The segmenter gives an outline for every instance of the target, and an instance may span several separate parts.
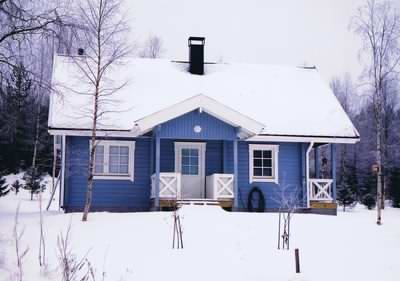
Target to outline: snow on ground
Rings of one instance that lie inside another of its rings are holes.
[[[126,213],[93,213],[89,215],[89,222],[81,223],[81,213],[67,214],[59,212],[56,203],[52,205],[51,210],[45,213],[45,230],[48,267],[39,271],[37,254],[39,231],[38,200],[30,201],[29,193],[23,191],[17,196],[10,194],[4,198],[0,198],[0,281],[10,280],[16,270],[16,264],[12,234],[14,214],[17,203],[21,204],[20,222],[26,228],[23,241],[30,249],[24,263],[25,280],[62,280],[59,273],[56,246],[57,236],[62,230],[64,233],[71,221],[72,227],[72,240],[73,250],[77,257],[82,257],[89,251],[88,258],[96,269],[98,276],[106,272],[105,280],[175,280],[275,280],[317,281],[324,280],[377,280],[384,281],[399,280],[400,272],[400,264],[398,256],[400,252],[400,209],[385,208],[383,215],[384,224],[380,227],[375,224],[375,211],[369,211],[360,206],[349,212],[339,212],[338,217],[303,214],[296,214],[291,224],[292,234],[290,251],[277,250],[277,233],[278,215],[270,213],[234,213],[226,212],[217,207],[185,207],[180,210],[182,217],[184,246],[183,250],[171,250],[172,236],[172,212]],[[294,270],[294,261],[293,250],[296,246],[300,249],[301,267],[302,273],[295,275]],[[48,198],[50,187],[43,196]]]

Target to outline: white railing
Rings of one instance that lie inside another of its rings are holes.
[[[333,200],[332,195],[332,186],[333,180],[331,179],[309,179],[309,199],[311,200],[326,201],[331,201]]]
[[[211,199],[230,199],[234,198],[234,175],[232,174],[212,174],[214,175],[207,176],[206,179],[206,198]]]
[[[160,176],[159,183],[159,198],[162,199],[180,199],[181,195],[181,174],[179,173],[173,173],[161,172],[159,178]],[[151,198],[155,198],[155,184],[156,174],[153,174],[151,178]]]

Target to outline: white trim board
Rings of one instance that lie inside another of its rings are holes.
[[[360,138],[352,138],[330,137],[325,137],[309,136],[311,137],[305,136],[276,136],[272,135],[268,136],[262,135],[257,135],[246,139],[246,141],[255,142],[255,141],[260,142],[303,142],[307,143],[311,142],[318,143],[337,143],[350,144],[354,144],[360,141]]]
[[[105,163],[109,161],[107,157],[109,156],[109,151],[108,153],[109,146],[114,145],[119,146],[117,145],[129,146],[128,171],[128,175],[117,175],[103,174],[105,175],[97,174],[93,174],[93,179],[98,180],[129,180],[134,182],[135,168],[135,141],[121,140],[123,141],[109,140],[97,140],[97,145],[105,145],[104,159]],[[91,149],[91,141],[89,138],[89,154]],[[108,167],[107,164],[104,165]]]
[[[249,144],[249,183],[258,182],[272,182],[274,183],[279,184],[279,145],[257,144]],[[272,172],[273,176],[271,177],[254,178],[253,172],[253,156],[254,150],[271,150],[272,152]]]
[[[203,94],[199,94],[174,105],[154,113],[136,121],[135,125],[137,126],[142,133],[146,133],[156,126],[163,123],[183,115],[194,110],[199,109],[235,127],[239,127],[249,135],[255,135],[261,132],[264,127],[263,124],[248,117]]]

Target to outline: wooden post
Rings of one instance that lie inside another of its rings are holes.
[[[299,250],[297,247],[295,250],[295,261],[296,273],[300,273],[300,267],[299,254]]]
[[[234,210],[237,210],[239,206],[238,205],[239,200],[238,183],[238,177],[239,173],[238,172],[238,141],[236,138],[233,142],[233,149],[234,167],[234,205],[233,203]]]
[[[155,175],[156,173],[155,182],[155,199],[154,206],[156,210],[158,210],[160,205],[159,194],[160,174],[160,137],[159,135],[160,127],[159,125],[156,129],[155,135],[156,139],[156,146],[155,165]]]
[[[314,159],[315,163],[314,161],[315,167],[315,176],[316,178],[320,178],[320,156],[319,149],[320,148],[316,147],[314,149]]]
[[[336,200],[336,148],[335,144],[332,143],[331,146],[331,174],[333,182],[332,185],[332,196],[333,200]]]

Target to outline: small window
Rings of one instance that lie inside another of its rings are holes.
[[[135,143],[131,141],[99,141],[96,148],[94,169],[95,179],[131,179],[133,182],[133,177],[134,173],[133,169],[134,165],[134,147]]]
[[[199,173],[199,150],[195,148],[184,148],[186,149],[182,149],[181,155],[182,159],[181,164],[181,170],[182,174],[187,175],[198,175]]]
[[[249,168],[250,182],[272,182],[278,182],[278,167],[277,163],[278,155],[278,145],[273,145],[251,144],[249,146]]]

